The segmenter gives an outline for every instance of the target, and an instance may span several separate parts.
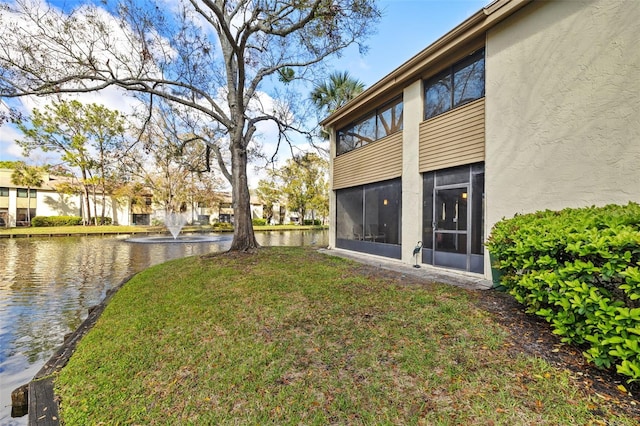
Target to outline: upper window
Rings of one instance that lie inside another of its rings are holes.
[[[8,197],[9,195],[9,188],[7,187],[0,187],[0,196],[4,197]]]
[[[28,190],[23,188],[18,188],[17,191],[17,197],[20,198],[29,198]],[[37,192],[35,189],[31,189],[30,192],[30,197],[35,199]]]
[[[403,105],[402,98],[397,98],[368,114],[364,118],[337,131],[337,156],[402,130],[403,112]]]
[[[425,82],[425,120],[475,100],[483,97],[485,90],[485,69],[484,48],[475,52],[441,73],[433,77]]]

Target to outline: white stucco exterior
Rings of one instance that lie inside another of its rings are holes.
[[[575,0],[533,3],[488,32],[486,47],[486,223],[487,235],[492,225],[503,217],[540,210],[640,201],[640,59],[637,30],[640,19],[640,1]]]

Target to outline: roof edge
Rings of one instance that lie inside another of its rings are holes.
[[[342,119],[352,111],[368,102],[402,82],[410,79],[422,69],[427,67],[433,54],[443,49],[448,50],[470,40],[481,32],[485,32],[492,27],[534,0],[495,0],[465,20],[431,44],[374,84],[348,103],[319,122],[323,128]]]

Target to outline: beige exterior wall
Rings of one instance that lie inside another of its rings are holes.
[[[533,3],[493,29],[487,35],[486,70],[486,230],[503,217],[539,210],[640,201],[640,139],[640,49],[638,45],[638,23],[640,19],[640,1],[567,1]]]
[[[422,177],[419,170],[418,154],[419,150],[419,135],[420,123],[423,117],[423,86],[420,80],[405,88],[403,97],[404,101],[403,124],[403,152],[402,197],[401,242],[402,246],[401,261],[408,263],[413,263],[413,250],[417,242],[422,239]]]
[[[335,190],[332,185],[329,191],[329,218],[328,222],[330,231],[329,234],[328,248],[332,249],[336,247],[336,195]],[[329,181],[333,186],[334,174],[334,166],[336,155],[336,133],[333,128],[329,128],[330,139],[329,141],[330,151],[329,156],[330,160],[329,169]]]
[[[402,146],[403,132],[398,132],[385,138],[376,141],[357,149],[334,158],[333,163],[332,190],[349,187],[396,178],[402,176]]]
[[[420,171],[424,172],[484,161],[485,153],[485,100],[482,98],[475,101],[420,123]],[[424,108],[420,104],[421,111]]]

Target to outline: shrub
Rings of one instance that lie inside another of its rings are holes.
[[[231,223],[225,222],[214,222],[212,225],[212,229],[215,231],[231,231],[233,230],[233,226]]]
[[[321,221],[318,219],[310,220],[312,219],[307,219],[303,220],[303,225],[308,225],[306,226],[314,225],[318,226],[321,225]]]
[[[252,224],[255,226],[265,226],[267,223],[266,219],[259,218],[256,218],[252,219]]]
[[[486,244],[494,260],[493,266],[501,271],[501,284],[521,303],[527,307],[527,311],[544,317],[552,326],[553,332],[561,336],[563,341],[586,345],[585,357],[598,366],[607,368],[614,365],[619,373],[629,377],[629,382],[640,380],[640,204],[630,203],[625,206],[613,205],[556,211],[544,211],[503,220],[495,225]]]
[[[31,219],[31,226],[36,227],[44,227],[67,226],[74,226],[82,224],[82,218],[75,216],[51,216],[47,217],[43,216],[37,216]]]
[[[98,225],[111,225],[112,223],[112,218],[110,217],[105,217],[103,218],[99,217],[95,219],[97,220]]]

